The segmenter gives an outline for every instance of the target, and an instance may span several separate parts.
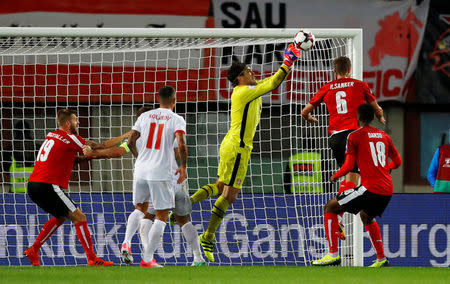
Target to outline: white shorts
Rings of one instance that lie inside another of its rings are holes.
[[[174,214],[175,214],[179,216],[185,216],[189,215],[192,211],[192,205],[189,198],[189,194],[188,183],[186,179],[182,184],[177,184],[176,180],[173,182],[173,186],[175,194],[175,205],[173,209]],[[155,210],[152,202],[150,202],[149,205],[148,209],[148,213],[153,214],[154,214],[154,210]]]
[[[161,210],[170,209],[174,207],[175,202],[175,198],[173,188],[171,181],[152,181],[136,178],[133,181],[133,204],[135,205],[139,203],[150,202],[155,210]]]

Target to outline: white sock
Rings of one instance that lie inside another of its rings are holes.
[[[140,233],[141,242],[144,252],[147,247],[149,240],[148,242],[148,238],[149,232],[153,224],[153,221],[149,219],[143,218],[140,222],[140,229],[139,233]]]
[[[191,222],[187,222],[181,229],[181,230],[186,240],[191,248],[192,248],[194,256],[194,262],[203,262],[204,260],[201,253],[200,244],[198,236],[198,232],[197,230]]]
[[[154,256],[154,253],[161,243],[166,223],[160,220],[156,219],[155,219],[151,228],[149,232],[149,237],[148,244],[144,252],[143,259],[145,262],[149,262],[153,260]]]
[[[139,225],[139,221],[144,217],[144,213],[137,209],[135,209],[129,216],[127,221],[126,228],[124,243],[127,243],[130,247],[132,238],[133,237],[137,230]]]

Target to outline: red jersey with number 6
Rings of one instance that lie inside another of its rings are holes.
[[[329,126],[328,131],[330,135],[340,131],[359,128],[357,120],[357,110],[360,105],[366,103],[370,103],[376,100],[367,83],[362,81],[350,78],[340,78],[342,79],[337,79],[323,86],[314,96],[309,102],[311,104],[316,107],[323,101],[326,105],[330,116],[329,121]]]
[[[71,173],[76,157],[78,153],[83,154],[82,147],[85,143],[84,139],[80,136],[75,134],[70,134],[62,130],[58,130],[49,132],[38,153],[33,171],[29,180],[31,182],[37,182],[54,184],[67,189]]]
[[[392,195],[393,191],[392,178],[391,180],[388,157],[393,160],[400,156],[389,135],[382,131],[372,126],[365,126],[349,134],[347,142],[347,155],[351,155],[355,157],[360,170],[361,184],[371,192],[382,195]]]

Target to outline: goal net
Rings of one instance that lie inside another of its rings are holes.
[[[2,191],[0,195],[0,265],[30,265],[22,251],[32,244],[49,215],[42,211],[23,193],[38,150],[48,132],[56,129],[56,111],[66,107],[76,110],[80,121],[79,134],[88,140],[104,141],[129,131],[135,121],[136,110],[143,105],[157,106],[156,93],[160,87],[171,84],[177,91],[176,111],[187,121],[188,167],[188,181],[191,194],[199,188],[216,180],[220,144],[229,127],[231,86],[226,79],[226,70],[234,60],[243,61],[251,67],[259,80],[276,72],[282,62],[284,50],[298,30],[198,29],[129,29],[1,28],[0,53],[0,101],[2,161]],[[263,96],[261,120],[254,139],[254,146],[247,174],[240,196],[229,209],[216,235],[216,265],[309,265],[328,250],[323,227],[323,206],[337,192],[337,186],[330,183],[329,178],[337,168],[328,145],[328,117],[325,105],[320,105],[314,112],[320,123],[312,125],[302,120],[300,113],[302,108],[320,87],[333,79],[333,58],[346,55],[352,59],[354,77],[361,79],[361,29],[311,29],[317,40],[315,48],[302,54],[289,77],[277,90]],[[119,249],[124,237],[127,216],[135,209],[132,203],[132,178],[133,160],[130,153],[120,159],[98,160],[75,165],[68,192],[86,215],[97,255],[120,265]],[[45,265],[86,265],[84,252],[76,237],[74,226],[67,221],[41,248],[41,263]],[[188,265],[192,260],[192,252],[183,239],[180,228],[167,225],[163,243],[155,255],[159,263],[171,265]],[[339,245],[344,265],[362,265],[362,228],[353,216],[343,215],[347,239]],[[214,202],[214,198],[194,205],[191,220],[200,233],[206,229]],[[140,260],[141,248],[137,234],[132,241],[132,252],[136,261]]]

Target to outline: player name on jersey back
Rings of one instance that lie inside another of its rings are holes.
[[[341,83],[335,83],[330,85],[330,90],[342,88],[352,87],[354,86],[354,82],[345,82]]]
[[[371,132],[367,133],[369,138],[383,138],[382,133],[369,133]]]
[[[136,143],[136,147],[138,152],[138,157],[135,164],[134,173],[135,178],[156,181],[168,181],[173,179],[174,171],[173,171],[175,160],[173,145],[174,145],[175,134],[178,132],[186,133],[186,123],[183,118],[169,109],[163,108],[158,108],[144,113],[139,117],[132,129],[140,133],[140,137]]]

